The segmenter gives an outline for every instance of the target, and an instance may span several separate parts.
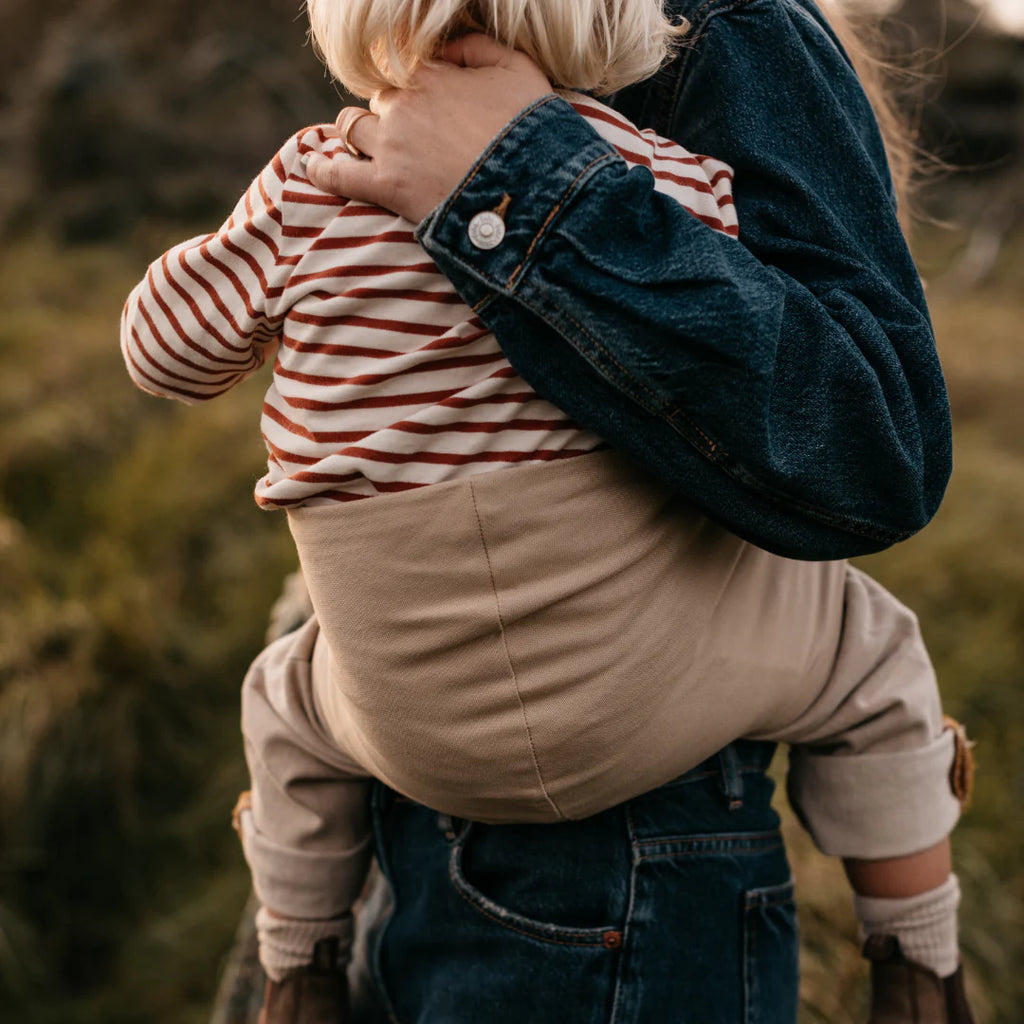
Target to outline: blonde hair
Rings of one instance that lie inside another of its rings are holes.
[[[555,87],[606,94],[655,74],[689,26],[672,22],[664,13],[661,0],[307,0],[312,37],[325,64],[338,81],[355,95],[367,97],[384,88],[406,86],[415,68],[431,62],[445,41],[469,31],[483,32],[512,49],[521,50],[533,58]]]
[[[855,18],[842,9],[837,0],[818,0],[821,9],[832,29],[850,58],[877,120],[884,144],[900,212],[900,222],[904,232],[909,232],[912,220],[919,214],[913,199],[916,188],[925,169],[935,170],[946,166],[921,148],[919,141],[919,122],[922,85],[928,76],[908,58],[891,59],[887,54],[886,40],[877,16],[863,15]]]

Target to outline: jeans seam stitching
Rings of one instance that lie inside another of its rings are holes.
[[[746,849],[724,848],[720,850],[702,850],[680,851],[646,854],[641,854],[639,858],[641,862],[648,863],[657,861],[676,860],[695,857],[720,857],[725,856],[739,858],[754,857],[776,852],[784,847],[780,844],[774,846]]]
[[[593,930],[595,934],[591,937],[587,932],[570,929],[563,929],[557,925],[551,925],[551,929],[558,929],[565,938],[544,935],[540,929],[528,930],[491,911],[476,898],[465,890],[469,883],[461,879],[455,869],[456,858],[462,848],[461,844],[466,834],[467,828],[453,848],[449,860],[449,878],[456,893],[475,910],[501,926],[522,936],[551,944],[575,948],[602,948],[602,936],[609,928],[598,928]],[[577,941],[573,941],[567,937],[575,935],[579,937]]]
[[[744,935],[744,1024],[757,1024],[750,1016],[755,1006],[756,985],[752,973],[753,961],[756,955],[756,939],[750,916],[750,908],[746,907],[743,915]]]
[[[793,879],[791,878],[784,882],[779,884],[748,891],[745,896],[745,909],[764,907],[785,906],[793,903],[795,889]]]
[[[660,845],[671,842],[692,842],[701,843],[727,841],[738,841],[746,845],[759,845],[777,842],[778,838],[771,829],[764,832],[747,831],[708,833],[684,836],[665,836],[637,839],[638,845]]]
[[[786,906],[793,902],[791,895],[790,897],[766,900],[751,904],[748,909]]]
[[[389,1019],[390,1024],[400,1024],[384,979],[381,961],[385,936],[391,925],[397,900],[397,887],[388,874],[386,868],[390,867],[385,851],[386,845],[383,841],[384,823],[379,788],[371,799],[372,834],[376,857],[381,873],[391,890],[391,902],[386,915],[374,939],[373,947],[369,954],[367,967],[376,989],[377,994]]]
[[[578,941],[574,941],[547,936],[518,927],[482,906],[459,888],[455,889],[461,898],[480,913],[501,926],[522,936],[550,944],[576,948],[603,948],[600,940],[596,937],[592,940],[586,938],[580,933],[581,937]],[[571,932],[567,934],[575,934]]]
[[[617,970],[609,1024],[616,1024],[619,1018],[623,1002],[624,977],[630,956],[631,923],[635,906],[636,892],[636,876],[637,868],[642,859],[637,854],[636,830],[631,807],[628,802],[624,809],[627,833],[630,842],[631,856],[628,899],[622,931],[622,942]]]
[[[700,771],[695,769],[667,783],[662,788],[676,787],[696,782],[700,782],[720,774],[719,769],[711,769]],[[739,771],[745,774],[754,773],[763,774],[768,766],[761,764],[740,764]]]

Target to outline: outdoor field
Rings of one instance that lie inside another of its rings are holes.
[[[257,425],[265,376],[259,376],[217,401],[193,409],[144,396],[129,383],[118,346],[118,320],[126,294],[151,260],[173,242],[216,225],[276,143],[303,122],[331,116],[337,98],[318,71],[261,62],[262,75],[236,82],[234,69],[272,53],[281,24],[302,44],[293,4],[272,3],[277,20],[231,37],[235,9],[227,1],[209,6],[202,36],[183,67],[204,82],[208,105],[168,85],[166,106],[145,106],[105,55],[127,38],[101,32],[110,4],[60,4],[68,29],[39,47],[38,75],[51,104],[28,110],[28,91],[0,90],[0,133],[24,131],[35,148],[0,151],[0,606],[0,1019],[21,1024],[207,1024],[220,971],[249,891],[248,874],[228,818],[246,778],[238,726],[240,681],[262,643],[270,608],[296,559],[283,515],[258,511],[251,489],[266,460]],[[977,741],[978,786],[955,837],[956,867],[963,888],[962,943],[980,1024],[1017,1024],[1024,1019],[1024,333],[1024,246],[1020,174],[1009,189],[995,157],[976,175],[953,175],[954,187],[916,231],[913,245],[928,291],[955,415],[955,472],[943,509],[919,537],[861,563],[918,613],[948,707]],[[817,854],[788,811],[783,810],[801,907],[803,1021],[861,1024],[867,978],[841,866]],[[977,210],[992,220],[993,203],[958,201],[972,189],[1007,189],[1003,227],[1017,217],[1016,231],[971,235]],[[169,76],[178,66],[157,44],[188,21],[167,19],[139,34],[138,54],[160,53],[154,66]],[[241,112],[202,181],[194,172],[213,126],[235,109]],[[99,40],[63,78],[52,70],[85,26]],[[24,58],[9,36],[0,40],[0,63],[15,69]],[[32,135],[19,116],[55,125]],[[25,3],[18,23],[28,33],[35,9]],[[103,87],[81,91],[82,75]]]

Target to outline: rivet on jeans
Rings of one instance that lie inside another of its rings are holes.
[[[604,947],[608,949],[618,949],[622,944],[622,933],[619,931],[609,930],[604,933],[602,939]]]

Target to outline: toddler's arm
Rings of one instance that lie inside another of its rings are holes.
[[[291,252],[296,242],[285,237],[281,209],[296,171],[307,132],[291,138],[249,187],[226,222],[216,232],[181,242],[152,263],[144,279],[130,292],[121,319],[121,347],[129,373],[140,388],[154,394],[193,404],[219,395],[257,370],[274,350],[288,306],[286,288],[299,257]]]

